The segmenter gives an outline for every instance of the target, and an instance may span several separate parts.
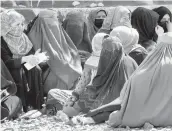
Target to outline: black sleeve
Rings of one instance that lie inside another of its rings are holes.
[[[128,54],[130,55],[128,56],[130,56],[136,61],[138,65],[140,65],[147,55],[148,54],[146,54],[139,52],[132,52]]]
[[[9,69],[12,68],[21,68],[22,63],[21,62],[21,58],[15,58],[17,59],[12,58],[12,55],[8,47],[7,46],[6,42],[4,41],[2,37],[1,38],[1,58]]]

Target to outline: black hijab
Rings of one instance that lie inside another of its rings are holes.
[[[152,10],[156,12],[160,15],[159,16],[158,24],[163,27],[165,33],[166,32],[168,31],[166,25],[165,21],[163,24],[161,21],[164,16],[164,15],[168,14],[170,17],[170,22],[172,22],[172,16],[171,12],[167,7],[161,6]]]
[[[133,28],[137,29],[137,30],[139,34],[139,42],[142,46],[145,46],[141,44],[145,43],[147,41],[152,40],[156,42],[157,38],[157,35],[155,31],[155,27],[157,26],[158,22],[159,15],[155,12],[151,10],[141,7],[139,7],[133,11],[131,18],[131,23]]]

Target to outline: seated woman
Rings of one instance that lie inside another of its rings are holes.
[[[110,36],[116,36],[122,41],[123,49],[124,47],[124,52],[128,55],[129,55],[136,61],[139,66],[143,60],[144,60],[148,53],[146,49],[139,44],[138,45],[139,35],[136,29],[127,27],[128,26],[119,26],[115,28],[111,31]]]
[[[98,67],[95,74],[93,78],[91,78],[91,82],[88,86],[88,75],[82,76],[81,79],[77,85],[76,89],[73,91],[72,96],[72,100],[67,103],[67,104],[68,105],[63,107],[63,112],[67,114],[70,117],[72,117],[79,114],[80,113],[87,113],[90,109],[94,109],[102,105],[106,104],[110,102],[114,99],[118,97],[123,85],[128,78],[134,71],[137,67],[137,65],[133,59],[128,56],[124,55],[122,46],[120,40],[116,37],[111,38],[113,37],[106,36],[104,40],[103,41],[103,48],[101,52],[99,62]]]
[[[104,20],[107,16],[107,14],[106,10],[102,9],[96,9],[92,10],[89,14],[88,19],[87,17],[88,23],[88,29],[90,40],[91,42],[93,38],[98,31],[102,26]]]
[[[118,6],[116,7],[109,12],[105,20],[104,21],[102,26],[98,32],[98,33],[101,32],[108,34],[110,34],[110,33],[113,29],[114,28],[118,26],[124,26],[131,27],[131,11],[125,7],[121,6]]]
[[[116,99],[110,103],[99,108],[95,110],[91,110],[87,115],[86,119],[80,119],[81,122],[90,123],[91,119],[93,124],[94,123],[93,119],[89,117],[95,117],[98,113],[104,114],[108,111],[109,108],[114,109],[112,113],[111,113],[107,122],[111,126],[116,127],[121,126],[125,126],[134,127],[134,128],[143,126],[145,123],[149,123],[156,127],[163,127],[172,126],[172,117],[168,117],[172,114],[172,103],[171,105],[172,99],[172,60],[172,33],[170,32],[162,35],[159,39],[155,50],[150,53],[143,62],[124,85],[124,86],[120,94],[120,97]],[[119,107],[120,105],[120,109],[118,109]]]
[[[163,127],[172,126],[172,117],[169,116],[172,114],[172,103],[171,105],[172,99],[172,51],[171,53],[172,47],[172,33],[170,32],[164,34],[158,38],[157,46],[147,58],[143,62],[141,66],[136,70],[130,78],[125,84],[122,90],[119,98],[121,107],[121,109],[113,112],[109,117],[108,124],[114,127],[116,127],[120,125],[132,127],[139,127],[143,126],[147,121],[154,126]],[[116,106],[117,99],[113,102]]]
[[[24,17],[15,11],[13,10],[7,10],[1,13],[1,26],[2,24],[1,33],[1,57],[5,64],[9,70],[15,82],[17,87],[17,91],[16,95],[22,100],[22,103],[24,111],[28,111],[28,106],[30,106],[34,108],[40,109],[43,102],[43,96],[42,77],[42,73],[41,69],[38,65],[40,60],[40,54],[38,50],[35,54],[35,52],[32,44],[26,35],[23,33],[24,27],[23,28]],[[26,68],[25,63],[28,64],[35,65],[30,69]]]
[[[92,52],[91,41],[89,37],[88,26],[86,22],[86,17],[85,19],[84,13],[77,11],[73,11],[68,13],[62,25],[65,30],[73,42],[76,47],[79,51],[79,52],[81,59],[82,63],[82,67],[84,67],[84,64],[85,62],[88,58]]]
[[[125,55],[129,57],[127,58],[129,59],[130,57],[128,56],[130,53],[132,51],[138,48],[139,49],[145,53],[147,53],[147,51],[140,45],[138,43],[139,36],[137,31],[135,29],[124,26],[119,26],[115,28],[111,31],[110,36],[113,37],[118,37],[120,39],[123,46]],[[114,108],[110,106],[106,107],[108,108],[103,108],[104,106],[100,107],[98,107],[98,109],[91,110],[91,114],[90,111],[87,115],[93,116],[92,117],[94,122],[92,123],[96,123],[105,122],[108,118],[111,112],[113,112],[115,108]],[[132,64],[134,63],[128,62],[126,62],[128,67],[132,67]]]
[[[161,6],[152,10],[156,12],[159,14],[159,18],[158,23],[162,28],[163,26],[164,32],[168,32],[172,31],[172,16],[171,12],[167,7]]]
[[[31,42],[32,42],[35,49],[41,49],[41,51],[46,51],[48,56],[50,57],[50,60],[47,62],[49,66],[48,71],[47,69],[44,73],[43,78],[44,83],[43,84],[45,93],[48,93],[49,90],[55,88],[68,90],[72,88],[75,82],[82,73],[82,70],[80,58],[77,49],[70,38],[62,27],[57,17],[57,12],[53,10],[44,10],[39,13],[39,14],[36,19],[32,22],[30,26],[30,30],[26,31],[28,32],[28,36]]]
[[[1,122],[5,121],[3,120],[8,120],[17,118],[19,113],[21,112],[22,108],[22,104],[20,99],[16,96],[15,95],[17,91],[17,88],[12,77],[7,68],[1,58],[1,88],[0,92],[1,96]]]
[[[91,85],[92,80],[95,76],[97,71],[98,63],[100,57],[100,53],[102,48],[102,44],[103,40],[106,35],[105,33],[99,33],[99,35],[94,36],[94,37],[92,41],[92,46],[93,52],[89,59],[86,61],[86,65],[83,71],[83,73],[80,78],[78,83],[77,83],[76,87],[73,92],[73,93],[78,92],[79,94],[84,91],[82,90],[90,83]],[[53,106],[54,108],[54,109],[58,110],[62,109],[62,108],[68,101],[71,97],[72,95],[72,91],[63,90],[53,89],[49,91],[48,96],[47,102],[47,106],[51,111]],[[87,65],[91,65],[90,64],[94,65],[94,68],[87,68]],[[53,113],[54,115],[54,112]]]
[[[151,10],[147,9],[143,7],[139,7],[133,11],[131,18],[131,23],[133,28],[137,29],[137,30],[139,34],[139,41],[138,43],[142,45],[146,50],[150,52],[152,50],[155,48],[156,42],[159,34],[162,34],[164,32],[162,27],[158,26],[158,21],[159,15],[155,12]],[[143,62],[144,57],[140,57],[140,61],[139,59],[137,60],[140,64],[142,60]],[[131,55],[133,55],[132,53]]]

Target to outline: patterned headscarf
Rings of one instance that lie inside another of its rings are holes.
[[[105,20],[104,21],[103,26],[102,24],[102,29],[110,30],[114,28],[114,27],[121,26],[126,26],[131,27],[131,21],[130,23],[131,14],[130,10],[125,7],[121,6],[119,6],[117,7],[110,12],[109,13]],[[128,14],[129,16],[129,18],[128,18],[124,15]]]
[[[119,26],[115,28],[111,31],[110,36],[113,36],[111,37],[115,36],[119,38],[120,39],[124,49],[124,51],[127,55],[128,54],[135,48],[140,45],[138,44],[139,36],[139,35],[136,29],[127,27],[125,26]]]
[[[9,48],[13,55],[13,58],[19,58],[27,54],[31,49],[33,45],[32,44],[26,35],[23,33],[24,27],[22,24],[24,23],[24,17],[20,14],[13,10],[7,10],[1,13],[1,35],[6,42]]]

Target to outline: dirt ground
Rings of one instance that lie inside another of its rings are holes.
[[[46,116],[41,116],[43,117],[38,117],[40,118],[26,120],[24,119],[12,121],[6,121],[5,123],[1,124],[1,131],[146,131],[172,131],[172,127],[162,128],[155,128],[152,126],[144,126],[143,128],[139,129],[138,128],[134,129],[130,129],[129,127],[125,128],[114,128],[110,127],[106,124],[90,125],[83,125],[71,126],[66,124],[59,119],[59,117],[55,116],[48,117]]]

